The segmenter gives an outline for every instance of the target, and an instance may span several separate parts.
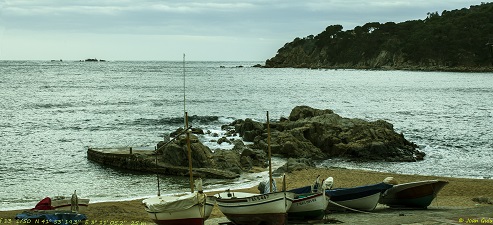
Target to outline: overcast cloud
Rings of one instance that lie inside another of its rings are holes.
[[[426,18],[427,13],[466,8],[485,1],[463,0],[365,0],[310,0],[280,1],[245,0],[233,1],[220,0],[210,1],[188,0],[69,0],[0,0],[0,60],[20,60],[24,59],[45,60],[55,59],[76,60],[94,57],[109,60],[181,60],[181,53],[187,53],[187,60],[210,60],[227,61],[234,60],[263,61],[275,55],[278,49],[295,38],[318,34],[330,25],[341,24],[346,30],[370,22],[399,22]]]

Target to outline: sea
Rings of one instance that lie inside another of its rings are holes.
[[[81,198],[90,198],[91,202],[118,201],[149,197],[157,194],[157,178],[159,177],[161,195],[183,193],[189,190],[188,178],[134,172],[106,167],[88,160],[86,155],[87,147],[130,147],[150,150],[170,132],[182,127],[184,110],[191,116],[191,125],[211,132],[199,138],[212,149],[232,149],[231,145],[212,142],[214,133],[224,135],[221,126],[239,119],[249,118],[265,123],[267,110],[271,120],[287,117],[295,106],[304,105],[320,109],[330,109],[343,117],[364,119],[368,121],[385,120],[393,124],[395,131],[403,134],[405,138],[417,144],[426,155],[424,160],[416,162],[352,162],[340,159],[328,159],[316,163],[320,167],[338,167],[398,173],[486,179],[493,179],[493,73],[430,72],[275,68],[260,68],[252,66],[263,62],[185,62],[180,61],[117,61],[95,62],[67,61],[0,61],[0,210],[32,208],[41,199],[47,196],[70,196],[75,190]],[[204,179],[204,189],[215,190],[253,186],[266,176],[265,172],[256,174],[246,174],[235,180]],[[283,159],[275,158],[274,166],[282,165]]]

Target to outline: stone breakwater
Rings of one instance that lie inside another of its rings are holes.
[[[131,150],[131,148],[88,148],[87,153],[87,158],[92,161],[111,167],[131,170],[145,172],[149,172],[170,175],[185,176],[189,176],[189,167],[175,166],[159,162],[156,165],[155,158],[155,152],[150,150]],[[193,175],[197,177],[203,177],[227,179],[232,179],[238,177],[238,174],[226,171],[219,170],[211,168],[193,168]]]

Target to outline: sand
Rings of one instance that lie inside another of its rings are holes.
[[[286,175],[288,189],[312,184],[318,174],[323,178],[330,176],[334,178],[334,188],[343,187],[350,187],[377,183],[388,177],[392,177],[400,183],[434,179],[449,181],[449,184],[444,187],[427,210],[394,210],[380,204],[372,213],[341,212],[328,214],[325,221],[318,221],[318,223],[301,222],[296,224],[323,224],[341,222],[347,224],[453,224],[461,224],[467,222],[481,224],[493,224],[493,206],[491,202],[493,198],[493,179],[474,179],[411,175],[406,175],[336,168],[324,169],[318,168],[293,172]],[[85,213],[88,217],[87,224],[128,224],[135,225],[154,224],[148,218],[140,199],[131,201],[94,203],[90,205]],[[0,211],[0,225],[7,224],[15,224],[14,216],[24,210]],[[206,223],[211,225],[227,221],[216,206],[210,218]],[[241,190],[242,191],[258,193],[257,187]],[[472,198],[479,198],[486,199],[485,203],[478,203]]]

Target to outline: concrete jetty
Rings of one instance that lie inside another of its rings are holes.
[[[92,161],[111,167],[131,170],[135,171],[155,173],[166,175],[189,176],[189,171],[188,167],[175,166],[166,164],[158,161],[156,164],[156,152],[152,150],[147,150],[137,149],[130,147],[123,147],[119,148],[87,148],[87,158]],[[212,178],[227,179],[231,179],[239,177],[238,174],[228,171],[220,170],[212,168],[193,168],[193,176],[196,177]]]

